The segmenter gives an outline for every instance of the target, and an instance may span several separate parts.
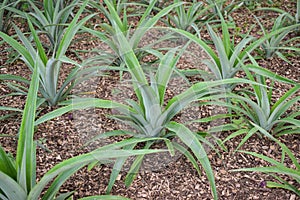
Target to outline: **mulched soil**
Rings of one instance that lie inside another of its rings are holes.
[[[101,141],[90,146],[84,147],[85,142],[94,136],[107,131],[119,129],[126,126],[107,117],[114,111],[100,109],[90,109],[83,111],[76,111],[70,114],[66,114],[57,118],[39,125],[35,134],[35,139],[52,152],[48,152],[43,148],[37,147],[37,176],[38,180],[54,165],[64,160],[89,151],[99,145],[103,145],[114,141],[109,140]],[[148,157],[143,168],[129,188],[125,188],[124,181],[126,170],[121,173],[112,190],[112,194],[139,200],[164,199],[212,199],[208,181],[204,173],[199,176],[191,163],[182,157],[178,156],[169,160],[163,160],[163,164],[157,165],[161,161]],[[300,198],[291,192],[281,189],[270,189],[265,186],[266,181],[275,180],[272,176],[260,173],[242,172],[233,172],[229,170],[248,167],[263,166],[269,165],[262,160],[234,151],[241,140],[241,136],[226,142],[227,152],[221,151],[219,157],[215,151],[206,148],[214,171],[219,199],[234,200],[251,199],[294,200]],[[104,194],[107,186],[112,168],[108,165],[96,165],[91,171],[85,167],[72,176],[62,187],[61,192],[75,191],[74,199],[86,196]],[[90,80],[74,90],[87,91],[91,95],[99,98],[121,100],[128,98],[135,98],[130,88],[120,82],[120,75],[116,72],[111,72],[107,75]],[[300,75],[300,61],[299,56],[290,57],[290,64],[286,63],[278,58],[259,61],[260,65],[288,78],[299,81]],[[21,117],[17,115],[8,120],[0,121],[0,134],[6,134],[12,137],[0,137],[0,144],[9,152],[15,154],[17,146],[17,135]],[[281,150],[277,144],[259,135],[253,135],[241,149],[261,153],[280,160]],[[6,54],[1,53],[0,62],[0,73],[16,74],[28,77],[30,73],[27,67],[22,62],[17,61],[12,64],[5,64]],[[257,24],[250,15],[244,15],[250,12],[243,7],[231,14],[239,27],[246,27],[250,24]],[[295,135],[284,136],[280,139],[286,143],[300,162],[300,135]],[[7,97],[0,99],[0,105],[23,108],[26,97]],[[200,110],[193,111],[178,117],[178,120],[208,116],[215,108],[204,107]],[[71,47],[75,49],[89,50],[100,45],[95,40],[86,40],[79,44],[75,44]],[[198,60],[187,55],[185,60],[180,61],[180,69],[200,64]],[[294,12],[291,2],[282,0],[277,2],[289,11]],[[177,81],[173,86],[169,88],[168,98],[179,92]],[[0,87],[0,96],[11,93],[10,89],[1,82]],[[277,95],[281,95],[290,87],[279,83]],[[200,124],[196,128],[203,131],[213,124]],[[216,135],[222,139],[226,138],[231,133],[223,132]],[[300,186],[285,176],[281,176],[300,189]],[[64,66],[63,78],[69,72],[69,66]],[[45,108],[44,114],[55,108]],[[5,45],[1,45],[1,52],[8,47]],[[129,79],[126,72],[123,76],[123,80]],[[291,162],[287,160],[287,166],[291,166]],[[84,57],[90,56],[87,54],[80,54]],[[72,52],[69,57],[75,58]],[[271,19],[267,18],[267,23]]]

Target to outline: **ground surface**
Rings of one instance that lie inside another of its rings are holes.
[[[82,147],[87,140],[100,133],[111,130],[122,128],[124,126],[107,117],[111,111],[91,109],[83,112],[77,111],[44,123],[39,126],[34,137],[52,152],[47,152],[39,146],[37,152],[37,177],[39,178],[49,169],[56,164],[66,159],[83,153],[95,147],[109,141],[105,141],[83,148]],[[146,165],[129,188],[125,188],[123,180],[127,173],[122,172],[113,189],[112,194],[141,200],[160,199],[212,199],[207,179],[203,173],[200,177],[191,164],[183,157],[177,157],[169,161],[163,161],[164,165],[157,167],[157,160],[151,159],[143,165]],[[220,158],[214,151],[207,149],[211,163],[215,173],[216,183],[220,199],[235,199],[239,200],[246,199],[276,199],[281,200],[285,199],[294,200],[299,198],[287,190],[266,188],[264,183],[268,180],[275,180],[271,176],[259,173],[230,172],[230,170],[239,168],[261,166],[266,166],[266,162],[241,153],[233,153],[242,138],[236,138],[226,143],[228,152],[221,151]],[[62,188],[62,192],[75,190],[74,199],[81,197],[91,195],[104,194],[112,167],[108,165],[99,165],[90,170],[84,168],[74,175],[70,179]],[[122,100],[122,96],[131,97],[132,95],[129,91],[119,86],[119,73],[111,73],[109,77],[101,77],[91,81],[87,87],[96,97],[109,99],[114,98]],[[262,66],[286,77],[299,81],[300,73],[300,61],[299,57],[290,57],[291,65],[277,58],[258,61]],[[241,148],[245,150],[263,153],[279,160],[281,151],[275,143],[265,138],[255,135]],[[9,73],[21,75],[28,77],[30,73],[26,67],[19,61],[8,65],[4,63],[7,55],[1,52],[1,73]],[[17,135],[21,117],[16,116],[8,120],[0,121],[0,134]],[[286,136],[281,138],[300,160],[300,135]],[[250,12],[245,9],[239,9],[232,14],[238,26],[243,27],[256,22],[249,18],[244,13]],[[7,105],[22,108],[26,97],[7,97],[0,99],[0,106]],[[0,144],[8,151],[14,153],[17,145],[15,137],[1,137]],[[91,49],[100,44],[87,40],[73,46],[73,48]],[[9,94],[10,90],[1,82],[0,87],[0,95]],[[281,5],[285,5],[288,10],[293,9],[291,1],[280,1]],[[278,95],[287,90],[288,86],[278,85]],[[210,109],[198,110],[200,116],[206,116]],[[229,133],[224,132],[217,135],[223,140]],[[181,67],[189,67],[187,63],[181,63]],[[121,90],[121,98],[114,93]],[[197,128],[202,129],[207,128],[207,124]],[[50,107],[42,112],[51,111]],[[2,45],[1,50],[7,47]],[[65,72],[69,71],[66,66]],[[175,92],[170,89],[170,93]],[[299,189],[300,185],[296,185]]]

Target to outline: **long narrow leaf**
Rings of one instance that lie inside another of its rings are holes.
[[[115,162],[114,166],[113,167],[112,174],[111,172],[110,178],[106,191],[106,193],[110,193],[115,182],[123,166],[128,158],[129,157],[120,157],[122,158],[118,158]],[[136,145],[137,144],[132,144],[127,146],[126,146],[122,149],[128,150],[132,150]]]
[[[11,46],[27,60],[27,62],[31,64],[31,66],[34,66],[34,61],[27,49],[23,46],[17,41],[11,37],[6,34],[2,32],[0,32],[0,37]]]
[[[0,188],[8,198],[10,200],[18,199],[19,200],[25,200],[27,196],[27,195],[23,188],[14,180],[9,176],[1,171],[0,172]]]
[[[175,132],[176,134],[180,139],[184,143],[190,148],[195,156],[201,164],[202,165],[210,184],[214,199],[217,199],[217,192],[214,178],[214,174],[210,164],[210,162],[206,153],[203,147],[197,138],[188,128],[181,124],[174,122],[169,122],[171,123],[167,124],[167,128],[171,131]]]
[[[130,186],[137,175],[140,168],[142,164],[143,158],[144,160],[144,155],[140,155],[136,157],[136,158],[132,164],[125,178],[125,186],[128,187]],[[149,149],[154,142],[152,141],[148,141],[143,149]]]
[[[16,163],[16,167],[18,174],[17,180],[19,184],[23,187],[26,192],[29,192],[35,184],[36,178],[35,180],[36,175],[35,173],[36,165],[35,150],[35,146],[33,142],[34,126],[36,108],[37,96],[38,86],[39,88],[38,68],[39,67],[35,66],[27,98],[22,118],[22,121],[19,133],[19,137],[17,150]]]
[[[114,102],[109,100],[98,99],[94,98],[84,98],[86,99],[82,99],[72,102],[68,105],[57,109],[44,115],[38,119],[36,120],[35,125],[37,125],[54,118],[62,115],[68,112],[76,110],[91,108],[122,108],[127,109],[127,107],[126,106],[119,103]]]
[[[86,164],[81,164],[83,165],[78,165],[78,166],[68,170],[62,173],[57,177],[56,178],[51,184],[51,185],[47,190],[45,194],[43,195],[42,200],[46,200],[53,199],[58,191],[59,191],[60,187],[65,183],[67,179],[85,165]]]
[[[37,33],[34,28],[31,21],[30,20],[28,16],[27,15],[27,19],[28,25],[32,34],[34,40],[36,44],[36,49],[37,47],[38,54],[43,62],[44,64],[45,66],[48,60],[47,56],[43,47],[41,41],[38,36]]]
[[[103,195],[101,196],[94,196],[81,198],[78,200],[129,200],[131,199],[123,197],[117,196],[107,195]]]
[[[28,199],[35,200],[37,200],[40,194],[47,184],[54,178],[58,175],[64,172],[84,164],[87,165],[95,161],[104,160],[114,158],[125,157],[130,156],[141,155],[149,153],[156,153],[164,151],[162,150],[131,150],[133,151],[127,150],[119,150],[113,149],[111,150],[96,150],[90,153],[85,154],[71,158],[60,163],[55,166],[47,172],[35,186],[31,191],[28,196]]]
[[[77,24],[77,22],[80,16],[84,10],[88,2],[88,0],[86,0],[80,8],[79,10],[74,17],[72,21],[69,25],[63,37],[57,50],[56,57],[58,59],[64,55],[67,50],[67,49],[72,41],[74,36],[81,27],[88,19],[92,18],[95,14],[91,15],[89,15],[84,18]]]
[[[16,181],[17,179],[17,172],[15,164],[13,160],[12,159],[14,158],[9,157],[1,146],[0,147],[0,171],[7,175]]]

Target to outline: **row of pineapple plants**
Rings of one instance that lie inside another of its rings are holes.
[[[129,156],[136,156],[125,177],[125,185],[130,186],[138,172],[146,154],[157,153],[168,151],[172,157],[176,152],[180,152],[190,161],[197,172],[201,175],[201,167],[207,176],[214,199],[219,199],[213,172],[204,144],[216,150],[215,144],[224,147],[225,142],[235,137],[244,135],[236,151],[254,134],[263,135],[277,143],[282,149],[282,160],[278,161],[254,152],[243,152],[267,161],[272,166],[243,169],[237,170],[250,171],[259,171],[273,174],[279,182],[268,182],[268,186],[285,188],[299,194],[299,189],[280,178],[277,174],[286,174],[300,184],[300,165],[295,156],[279,138],[286,134],[296,134],[300,132],[299,111],[287,112],[292,106],[298,106],[300,97],[294,95],[299,92],[300,84],[295,81],[285,78],[259,66],[255,56],[259,52],[267,57],[278,56],[288,62],[284,51],[300,52],[297,46],[289,46],[289,42],[297,41],[297,37],[286,39],[288,35],[299,31],[299,4],[295,16],[277,9],[279,16],[274,22],[273,28],[269,31],[259,22],[264,34],[258,39],[248,33],[237,42],[230,32],[230,12],[247,5],[248,1],[212,1],[187,3],[179,0],[160,6],[159,1],[139,2],[115,1],[106,0],[102,2],[89,0],[67,2],[58,0],[30,1],[15,1],[5,0],[1,3],[0,15],[23,20],[29,29],[23,33],[20,28],[9,19],[0,23],[2,44],[7,43],[15,60],[21,59],[32,73],[29,80],[17,75],[0,74],[0,81],[16,91],[8,95],[26,95],[27,99],[24,110],[1,105],[0,109],[22,114],[22,121],[18,136],[18,146],[14,160],[0,147],[0,195],[1,199],[65,199],[71,196],[73,192],[58,195],[59,189],[66,180],[83,166],[92,165],[103,160],[113,159],[113,168],[107,189],[108,195]],[[51,168],[38,183],[35,177],[36,169],[35,154],[36,144],[33,139],[35,127],[42,123],[72,111],[90,108],[114,109],[119,112],[113,118],[132,127],[134,131],[118,130],[102,133],[91,141],[123,135],[131,136],[119,142],[103,146],[91,152],[64,161]],[[153,29],[166,31],[169,35],[156,42],[161,43],[170,38],[196,44],[206,53],[209,59],[204,62],[210,71],[198,71],[203,77],[210,76],[207,81],[194,82],[186,89],[168,100],[165,98],[169,83],[173,75],[186,76],[187,72],[178,69],[177,65],[182,56],[186,46],[169,49],[154,49],[154,43],[141,48],[139,45],[147,32]],[[81,97],[72,94],[73,89],[82,82],[109,70],[131,74],[131,83],[136,99],[128,99],[125,103],[118,102],[108,99]],[[226,107],[230,112],[195,121],[198,123],[212,121],[218,118],[227,118],[232,121],[217,128],[221,131],[230,125],[234,126],[234,119],[242,118],[246,125],[241,129],[231,129],[231,134],[221,142],[217,137],[214,144],[208,139],[215,130],[210,130],[204,135],[189,129],[188,124],[176,121],[174,117],[189,105],[199,105],[208,104]],[[66,56],[78,33],[87,33],[111,48],[110,54],[101,52],[97,57],[79,62]],[[290,89],[276,101],[272,101],[274,81],[291,85]],[[60,85],[58,81],[64,64],[70,64],[74,67]],[[100,29],[88,26],[89,20],[98,17],[100,12],[106,19],[98,25]],[[150,55],[156,57],[156,67],[145,66],[142,59]],[[104,195],[84,198],[82,199],[125,199],[117,196]],[[51,106],[54,110],[41,116],[36,113],[47,106]],[[296,168],[287,167],[284,163],[284,156],[289,157]],[[132,27],[130,20],[132,16],[139,16],[139,21]],[[166,149],[150,149],[156,143],[161,143]],[[200,35],[206,30],[211,41],[204,40]],[[130,11],[132,7],[143,9],[142,13]],[[242,90],[234,90],[241,84],[247,84]],[[235,75],[241,72],[246,75],[239,78]],[[45,43],[41,36],[46,36],[48,43]],[[143,143],[143,149],[137,149],[138,145]],[[0,117],[8,120],[10,115]],[[163,26],[158,26],[157,22],[162,22]]]

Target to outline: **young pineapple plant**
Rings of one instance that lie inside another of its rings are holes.
[[[48,105],[53,106],[66,99],[70,93],[72,88],[83,80],[85,75],[91,75],[94,70],[87,69],[83,69],[82,65],[70,59],[65,55],[75,35],[85,22],[90,19],[94,15],[89,15],[78,21],[87,3],[87,0],[81,7],[65,31],[61,39],[61,41],[54,52],[48,52],[40,38],[31,21],[31,18],[27,16],[28,25],[30,29],[34,42],[31,42],[29,38],[16,26],[14,24],[14,28],[22,44],[20,44],[17,40],[2,32],[0,32],[0,37],[19,53],[21,59],[32,72],[37,61],[40,83],[39,92],[40,92],[42,101],[47,102]],[[72,70],[68,75],[61,86],[59,86],[58,81],[60,77],[61,68],[63,63],[71,64],[74,66]],[[14,80],[18,82],[22,82],[28,85],[29,81],[20,76],[14,75],[0,74],[0,80]],[[27,94],[26,88],[16,85],[16,88],[24,94]]]
[[[36,144],[33,139],[34,135],[36,112],[38,98],[37,96],[39,85],[39,76],[37,62],[36,63],[33,73],[25,106],[23,113],[21,125],[19,130],[18,145],[15,159],[10,155],[7,154],[4,149],[0,146],[0,198],[4,200],[24,200],[29,199],[34,200],[41,199],[45,200],[60,199],[67,199],[72,198],[73,191],[65,193],[59,194],[59,190],[64,183],[76,172],[83,167],[97,161],[129,156],[136,155],[141,155],[149,153],[155,153],[162,152],[162,150],[121,150],[119,149],[131,143],[117,143],[112,146],[108,146],[100,148],[88,153],[73,157],[58,164],[46,172],[37,183],[36,178]],[[127,200],[129,199],[116,196],[107,195],[82,198],[85,199],[110,199]]]
[[[120,57],[125,64],[131,78],[130,83],[133,88],[136,99],[129,99],[125,102],[121,103],[110,100],[105,101],[111,101],[112,108],[117,111],[111,117],[131,126],[132,130],[115,130],[110,132],[102,133],[90,141],[91,143],[97,139],[101,140],[107,137],[118,136],[130,136],[129,140],[124,138],[123,142],[132,142],[131,145],[126,146],[125,150],[130,150],[142,145],[144,149],[149,149],[160,141],[165,143],[165,145],[173,155],[175,150],[181,153],[192,163],[196,170],[200,173],[200,168],[197,162],[201,164],[207,176],[212,190],[213,196],[216,200],[217,194],[213,172],[207,155],[202,143],[212,144],[202,135],[189,129],[185,124],[175,121],[175,116],[193,102],[198,101],[211,95],[219,94],[220,90],[218,86],[243,82],[250,83],[254,83],[248,80],[235,78],[204,82],[199,82],[191,86],[168,100],[165,99],[167,88],[173,74],[176,69],[176,65],[183,51],[176,48],[168,51],[160,56],[160,61],[157,67],[153,70],[149,72],[143,69],[131,45],[130,40],[128,40],[116,22],[112,22],[115,33],[114,38],[116,44],[117,44]],[[136,156],[125,178],[126,187],[131,184],[138,172],[144,159],[144,156]],[[121,158],[116,160],[109,183],[107,191],[111,191],[113,185],[126,162],[127,158]],[[95,107],[100,107],[102,106],[95,103]],[[145,138],[149,140],[144,143]],[[61,112],[66,112],[62,108]],[[79,103],[82,100],[78,99]]]

